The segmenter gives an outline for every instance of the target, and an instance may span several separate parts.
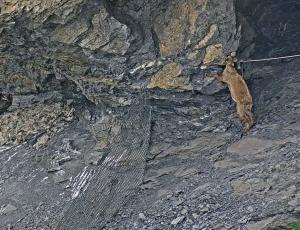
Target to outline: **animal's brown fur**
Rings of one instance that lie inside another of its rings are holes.
[[[245,131],[248,131],[253,125],[254,120],[254,116],[252,112],[252,105],[253,107],[252,97],[246,83],[242,77],[237,71],[234,66],[234,61],[233,57],[229,56],[225,59],[224,65],[225,64],[226,65],[225,69],[221,75],[216,74],[210,75],[217,78],[218,80],[223,82],[227,84],[231,94],[232,99],[236,102],[237,106],[237,112],[245,128]]]

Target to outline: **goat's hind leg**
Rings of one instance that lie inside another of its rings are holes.
[[[249,110],[248,106],[243,104],[237,103],[237,112],[242,123],[243,123],[245,131],[249,131],[253,124],[253,115],[251,111],[252,110]]]

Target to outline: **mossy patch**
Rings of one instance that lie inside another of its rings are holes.
[[[300,220],[297,221],[286,226],[281,229],[283,230],[300,230]]]

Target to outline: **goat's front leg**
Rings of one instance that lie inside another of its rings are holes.
[[[219,74],[215,72],[210,72],[209,74],[208,72],[208,77],[212,77],[215,78],[220,81],[223,82],[223,79],[222,74]]]

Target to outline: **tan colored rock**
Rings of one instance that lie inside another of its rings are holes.
[[[223,48],[222,44],[218,43],[220,44],[211,45],[206,48],[206,52],[203,62],[203,64],[209,64],[216,60],[217,58],[221,56],[223,52]]]
[[[248,183],[244,181],[240,180],[236,180],[232,182],[231,185],[235,193],[242,194],[247,194],[251,192],[251,185]]]
[[[153,88],[158,87],[164,89],[175,89],[188,90],[192,90],[192,88],[189,77],[181,75],[182,73],[182,67],[180,64],[176,63],[171,63],[166,65],[165,65],[160,71],[153,76],[152,77],[150,83],[147,87],[148,88]]]
[[[1,0],[0,3],[0,9],[1,7],[0,15],[5,14],[10,14],[15,12],[19,12],[22,10],[24,10],[28,12],[30,11],[34,14],[38,14],[48,9],[60,7],[64,5],[69,1],[67,0],[18,0]],[[72,4],[79,1],[78,0],[74,0]]]
[[[5,0],[1,3],[0,4],[0,9],[1,7],[0,15],[9,14],[13,13],[12,12],[16,11],[17,7],[18,7],[18,5],[17,1],[11,1]]]
[[[228,147],[227,152],[229,153],[233,153],[243,155],[253,155],[257,154],[274,145],[276,143],[275,142],[271,140],[261,139],[254,137],[247,137],[235,143]]]
[[[195,46],[195,49],[200,49],[205,47],[210,40],[214,35],[218,29],[217,25],[216,24],[212,24],[214,25],[211,25],[209,31],[205,37]]]
[[[157,33],[160,41],[159,45],[160,49],[160,52],[163,57],[172,55],[178,53],[183,47],[184,49],[184,35],[185,25],[183,22],[183,16],[180,17],[172,20],[169,26],[165,27],[163,31]]]
[[[24,9],[28,11],[32,9],[33,9],[36,11],[38,10],[36,9],[46,8],[46,4],[41,4],[43,3],[42,0],[34,0],[36,1],[30,0],[24,0],[20,1],[16,0],[3,0],[5,1],[1,1],[0,6],[1,10],[1,14],[10,14],[14,12],[21,11],[19,10]],[[50,4],[55,2],[55,0],[53,1],[50,0],[49,2]]]
[[[262,194],[266,192],[270,189],[270,186],[268,182],[260,178],[251,178],[247,180],[244,180],[246,181],[240,179],[234,180],[231,183],[231,185],[235,193],[240,194],[252,194],[250,193]]]
[[[265,180],[261,178],[251,178],[250,180],[249,178],[246,182],[251,184],[251,191],[255,192],[256,193],[262,193],[267,192],[270,188],[270,187],[269,183]]]
[[[200,11],[195,10],[197,7],[202,6],[202,8],[201,12],[205,11],[207,7],[207,0],[192,0],[187,2],[188,6],[189,13],[188,17],[190,28],[191,33],[194,34],[196,31],[196,21],[199,16]]]
[[[189,30],[188,34],[194,34],[196,31],[196,22],[199,15],[202,11],[206,9],[207,0],[190,0],[182,1],[177,0],[171,5],[171,9],[167,11],[166,15],[161,15],[156,19],[154,24],[154,28],[159,39],[160,52],[163,57],[172,55],[176,54],[182,50],[187,45],[185,36],[187,28]],[[203,10],[196,10],[200,7]]]
[[[14,112],[6,113],[0,116],[0,145],[12,143],[21,143],[25,141],[31,135],[37,134],[42,132],[49,131],[56,126],[64,121],[69,121],[73,119],[73,109],[70,107],[62,105],[58,103],[51,105],[38,105],[34,107],[28,108],[18,109]]]

